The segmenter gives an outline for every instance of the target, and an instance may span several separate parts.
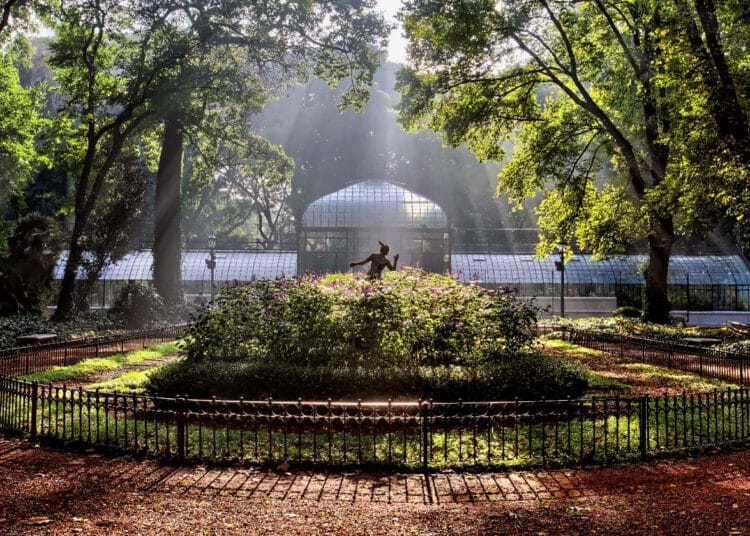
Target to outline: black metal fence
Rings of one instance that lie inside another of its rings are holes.
[[[636,361],[655,364],[743,385],[750,381],[750,355],[694,345],[671,342],[636,336],[567,328],[559,328],[563,338],[578,345],[629,358]]]
[[[29,374],[56,366],[67,366],[89,358],[100,357],[145,347],[151,344],[173,340],[184,335],[188,325],[177,325],[150,329],[129,331],[116,335],[91,338],[12,348],[0,351],[0,375],[11,376],[16,376]]]
[[[746,441],[750,436],[750,396],[745,388],[679,395],[589,398],[581,400],[440,403],[428,401],[394,402],[225,401],[159,397],[89,391],[31,383],[5,377],[0,378],[0,424],[3,428],[32,436],[36,439],[88,447],[99,447],[165,459],[223,463],[276,463],[287,460],[300,465],[376,465],[418,470],[448,468],[484,468],[591,464],[624,461]]]

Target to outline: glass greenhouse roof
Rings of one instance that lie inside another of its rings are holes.
[[[216,251],[215,281],[250,281],[256,279],[274,279],[284,276],[295,276],[297,269],[297,252],[258,252],[236,251]],[[153,260],[150,250],[131,252],[103,271],[99,278],[105,280],[151,280]],[[210,271],[206,266],[205,260],[209,257],[208,250],[191,250],[183,252],[182,265],[182,281],[201,281],[210,279]],[[61,280],[67,253],[63,252],[55,269],[55,278]]]
[[[553,284],[559,282],[559,273],[555,269],[554,262],[558,257],[552,256],[539,260],[530,255],[452,254],[452,272],[463,282],[476,281],[482,283],[507,285],[538,284]],[[712,284],[721,285],[750,284],[750,271],[740,256],[673,256],[670,261],[669,284],[685,284],[689,278],[690,285],[703,285]],[[566,284],[641,284],[642,278],[638,268],[648,260],[646,255],[624,256],[602,261],[593,261],[590,255],[576,255],[566,264],[565,271]]]
[[[530,255],[452,254],[451,259],[452,272],[462,281],[504,285],[542,284],[558,284],[560,275],[554,268],[555,255],[539,260]],[[273,279],[284,276],[294,276],[297,272],[297,252],[284,252],[216,251],[215,281],[250,281],[256,279]],[[739,255],[719,256],[673,256],[670,261],[669,284],[685,284],[689,278],[690,285],[750,285],[750,271]],[[567,284],[640,284],[639,267],[648,260],[645,255],[619,257],[603,261],[592,261],[590,255],[575,255],[566,266],[565,275]],[[150,280],[152,276],[152,258],[150,250],[131,252],[102,273],[99,279],[112,280]],[[205,263],[209,253],[205,250],[191,250],[183,252],[183,281],[206,281],[211,278]],[[64,251],[55,269],[54,277],[61,280],[67,255]]]
[[[407,189],[382,180],[365,180],[320,198],[309,205],[302,217],[302,228],[353,228],[396,227],[446,229],[448,225],[447,218],[441,207],[434,202]]]

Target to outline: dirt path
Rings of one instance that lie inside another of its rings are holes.
[[[124,375],[131,372],[145,370],[169,363],[179,360],[183,356],[177,355],[169,355],[147,360],[139,364],[125,365],[114,369],[77,377],[72,379],[68,379],[64,381],[52,382],[53,386],[62,387],[64,384],[67,388],[74,389],[80,387],[84,388],[89,385],[107,381]]]
[[[153,463],[57,452],[34,447],[24,442],[0,439],[0,534],[473,534],[675,534],[750,535],[750,452],[735,452],[694,459],[605,468],[483,474],[440,473],[427,479],[422,475],[385,475],[362,473],[267,472],[255,469],[233,470],[211,470],[204,468],[174,468]]]

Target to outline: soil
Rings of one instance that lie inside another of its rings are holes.
[[[672,535],[707,534],[750,535],[750,452],[721,453],[702,458],[601,468],[483,474],[438,473],[430,476],[393,474],[298,472],[292,467],[285,472],[242,469],[175,468],[151,462],[52,451],[17,440],[0,439],[0,534],[426,534],[525,534],[547,535],[586,534],[661,534]]]

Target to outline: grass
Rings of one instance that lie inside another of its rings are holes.
[[[673,369],[666,368],[644,363],[627,363],[622,365],[625,369],[633,372],[660,383],[666,383],[675,384],[689,391],[704,391],[716,388],[721,389],[725,389],[728,387],[736,388],[740,386],[717,379],[698,376],[694,374]]]
[[[20,377],[19,379],[27,381],[36,381],[42,383],[49,383],[65,381],[84,377],[103,372],[111,371],[127,366],[140,364],[146,361],[179,353],[178,341],[155,344],[147,348],[100,358],[93,358],[85,360],[73,365],[57,367]]]
[[[691,391],[704,391],[714,389],[725,389],[729,387],[735,388],[737,385],[721,380],[704,377],[688,372],[645,363],[634,362],[609,353],[576,345],[570,342],[556,339],[543,340],[543,349],[554,350],[593,369],[589,373],[589,390],[594,391],[626,391],[634,389],[637,385],[648,386],[652,390],[657,391],[662,388],[676,388]],[[630,378],[629,383],[618,380],[609,375],[626,375]]]
[[[89,390],[97,390],[122,393],[129,393],[144,394],[151,375],[161,370],[166,364],[142,370],[132,371],[112,379],[87,385],[85,388]]]
[[[558,339],[548,339],[543,341],[544,348],[553,349],[563,351],[567,354],[579,358],[596,358],[604,360],[611,360],[615,359],[615,356],[598,350],[588,348],[574,344],[570,342]]]
[[[627,398],[576,402],[571,405],[549,403],[547,416],[529,414],[530,407],[494,415],[490,426],[486,426],[469,411],[459,427],[454,417],[438,413],[430,419],[426,437],[414,413],[406,422],[381,416],[377,427],[369,427],[367,415],[343,424],[339,419],[320,419],[316,431],[293,415],[284,419],[277,413],[269,420],[267,411],[248,408],[245,412],[223,416],[204,415],[199,426],[194,412],[183,426],[187,457],[199,460],[227,461],[240,460],[255,463],[284,459],[320,462],[330,464],[384,463],[414,469],[419,468],[423,438],[427,441],[431,468],[502,466],[507,467],[634,460],[640,456],[640,399]],[[179,420],[171,409],[153,407],[151,399],[130,395],[103,395],[95,397],[73,390],[40,400],[36,423],[41,435],[72,443],[95,444],[155,455],[174,456],[177,451]],[[651,454],[740,441],[748,437],[750,417],[747,394],[736,391],[716,391],[700,395],[656,397],[648,401],[647,447]],[[28,423],[28,405],[13,403],[15,423]]]

